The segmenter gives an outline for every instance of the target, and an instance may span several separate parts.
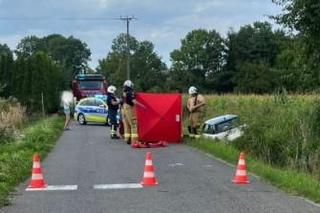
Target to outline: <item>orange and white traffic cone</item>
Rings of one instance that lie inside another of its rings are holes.
[[[242,152],[241,151],[237,167],[235,176],[232,181],[233,183],[238,184],[248,184],[249,182],[249,181],[246,174],[246,167],[244,153]]]
[[[158,183],[155,177],[153,164],[152,161],[151,153],[147,151],[145,165],[144,169],[143,180],[139,183],[144,186],[150,186],[157,185]]]
[[[40,159],[38,152],[33,155],[33,162],[32,175],[30,183],[28,187],[29,188],[46,188],[47,186],[47,185],[44,180],[41,168]]]

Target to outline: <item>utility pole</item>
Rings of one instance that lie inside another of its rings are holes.
[[[126,39],[126,46],[127,62],[127,80],[130,80],[130,56],[129,39],[129,35],[130,35],[129,33],[130,21],[137,19],[133,16],[129,17],[130,16],[120,16],[120,20],[126,21],[127,30]]]

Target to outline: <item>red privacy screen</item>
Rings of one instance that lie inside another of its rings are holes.
[[[136,93],[136,99],[146,107],[145,109],[139,106],[136,106],[136,110],[138,123],[138,129],[139,141],[144,142],[151,142],[166,141],[170,143],[177,143],[181,142],[181,123],[182,115],[181,94],[176,93],[172,94],[145,93],[144,93]]]

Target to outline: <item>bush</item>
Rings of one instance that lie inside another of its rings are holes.
[[[18,129],[21,128],[22,125],[26,119],[25,108],[20,105],[20,104],[16,102],[12,102],[2,99],[0,99],[0,141],[2,142],[7,141],[12,138],[18,133]]]
[[[25,136],[22,138],[13,141],[12,143],[0,144],[0,207],[8,204],[8,195],[14,188],[17,184],[24,180],[30,175],[30,171],[32,167],[32,155],[36,152],[40,153],[42,159],[54,146],[58,137],[61,133],[63,125],[63,117],[56,116],[52,116],[52,117],[39,120],[37,122],[33,122],[29,124],[27,128],[22,129],[22,132]]]

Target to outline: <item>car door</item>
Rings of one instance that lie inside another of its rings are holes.
[[[96,117],[97,121],[95,122],[99,122],[103,123],[107,122],[107,107],[105,103],[101,100],[99,99],[95,99],[95,107]]]
[[[95,98],[91,98],[88,104],[89,105],[88,108],[90,109],[87,115],[87,121],[94,122],[105,123],[106,121],[106,110],[103,106],[103,101],[100,100]]]

